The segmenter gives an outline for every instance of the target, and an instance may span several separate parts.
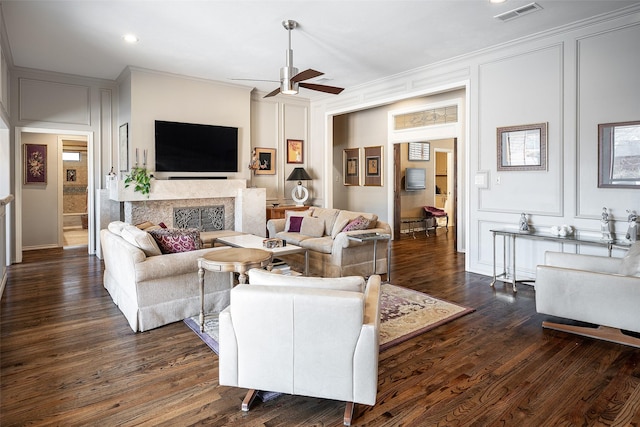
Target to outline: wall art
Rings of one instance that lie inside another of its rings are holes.
[[[255,155],[258,162],[258,166],[255,170],[255,175],[275,175],[276,171],[275,167],[276,157],[276,149],[270,148],[265,148],[255,147]]]
[[[24,144],[24,184],[47,184],[47,145],[39,144]]]
[[[287,139],[287,153],[286,162],[289,164],[303,164],[303,140]]]
[[[524,171],[547,170],[547,123],[502,127],[497,128],[497,171]]]

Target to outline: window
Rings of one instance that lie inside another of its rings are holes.
[[[80,156],[81,156],[80,152],[77,152],[63,151],[62,156],[62,160],[65,161],[74,161],[79,162],[81,158]]]

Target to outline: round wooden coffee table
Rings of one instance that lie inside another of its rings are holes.
[[[246,283],[246,273],[249,269],[254,268],[266,267],[271,263],[272,253],[268,251],[260,249],[244,248],[230,248],[222,250],[216,250],[206,253],[203,257],[198,259],[198,272],[200,291],[201,306],[199,319],[201,332],[204,331],[204,307],[205,303],[204,288],[204,277],[205,271],[216,272],[220,272],[239,273],[239,282],[242,284]],[[233,280],[230,285],[233,286]]]

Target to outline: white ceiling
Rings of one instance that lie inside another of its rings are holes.
[[[285,63],[287,32],[280,23],[285,19],[297,20],[300,26],[292,32],[293,63],[301,71],[310,67],[325,72],[325,84],[348,88],[405,71],[634,5],[639,6],[639,1],[597,0],[537,0],[542,10],[506,22],[493,18],[497,14],[531,3],[532,0],[509,0],[501,4],[491,4],[488,0],[336,1],[299,0],[285,1],[175,1],[141,0],[19,1],[1,1],[13,63],[17,66],[115,80],[127,65],[131,66],[255,87],[264,91],[275,89],[278,83],[231,81],[235,78],[279,80],[279,70]],[[136,45],[125,44],[121,37],[131,31],[141,39]],[[311,97],[315,92],[302,89],[301,95]]]

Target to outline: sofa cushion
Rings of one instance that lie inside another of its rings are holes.
[[[323,219],[325,227],[324,231],[324,235],[331,235],[336,218],[339,212],[338,209],[327,208],[313,207],[312,210],[311,215],[318,218]]]
[[[186,252],[201,249],[201,241],[199,235],[199,231],[196,229],[173,229],[167,228],[165,229],[161,229],[153,230],[149,232],[156,241],[162,253],[166,254],[173,253]]]
[[[378,218],[376,214],[350,211],[343,210],[339,212],[339,213],[335,221],[334,226],[331,233],[332,238],[335,238],[336,235],[341,232],[346,225],[354,219],[359,216],[363,216],[365,218],[370,220],[370,228],[375,228],[376,223]]]
[[[364,230],[368,229],[371,222],[371,221],[367,219],[362,216],[358,216],[347,224],[343,229],[342,231],[345,232],[359,230]]]
[[[142,250],[146,256],[152,256],[161,255],[161,251],[153,237],[147,232],[135,226],[126,224],[122,229],[120,236],[126,241]]]
[[[304,217],[301,224],[300,233],[306,236],[315,237],[321,237],[324,235],[325,227],[325,222],[322,218],[314,217]]]
[[[311,211],[309,210],[305,210],[307,211],[285,211],[285,226],[284,230],[285,232],[289,232],[291,227],[291,222],[290,218],[293,217],[301,217],[310,216]]]
[[[632,245],[628,251],[623,258],[621,263],[620,274],[628,276],[636,276],[640,277],[640,240]]]
[[[323,236],[325,237],[313,238],[309,238],[301,241],[298,245],[306,249],[321,253],[331,254],[334,242],[334,239],[331,238],[331,236]]]
[[[252,269],[248,272],[249,278],[249,284],[253,285],[270,286],[293,286],[306,288],[325,289],[355,292],[364,292],[365,284],[364,278],[360,276],[349,276],[337,278],[326,278],[298,276],[292,276],[274,273],[261,269]]]
[[[114,234],[120,236],[124,227],[131,224],[129,224],[121,221],[114,221],[110,223],[109,223],[107,227],[108,230]]]
[[[300,246],[303,241],[312,237],[306,236],[298,232],[287,232],[283,231],[276,233],[275,237],[281,239],[286,240],[286,243]]]

